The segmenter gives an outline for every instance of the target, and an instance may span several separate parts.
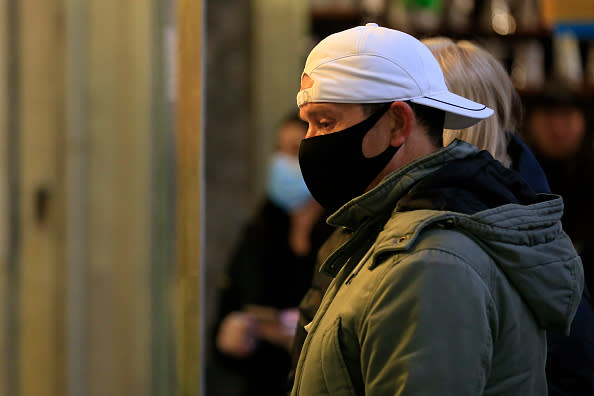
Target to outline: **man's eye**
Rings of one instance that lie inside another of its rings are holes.
[[[318,127],[324,129],[326,129],[330,127],[331,126],[331,122],[329,121],[319,121],[318,123]]]

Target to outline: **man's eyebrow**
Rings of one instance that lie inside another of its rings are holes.
[[[299,112],[299,116],[303,119],[302,113],[306,113],[308,117],[323,116],[327,116],[332,115],[332,110],[325,107],[319,107],[314,109],[308,110],[302,110]]]

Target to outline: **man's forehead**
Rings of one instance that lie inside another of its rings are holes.
[[[315,103],[307,103],[300,107],[300,115],[317,116],[329,113],[333,110],[332,104],[323,102],[321,103]]]
[[[332,118],[344,116],[346,114],[355,114],[362,109],[359,104],[342,103],[320,102],[319,103],[311,102],[300,107],[299,115],[303,120],[308,121],[315,118],[328,117]]]
[[[299,108],[299,115],[302,120],[307,121],[313,118],[317,118],[327,116],[333,114],[333,110],[332,104],[328,103],[307,103]]]

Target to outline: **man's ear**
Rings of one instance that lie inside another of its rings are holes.
[[[393,126],[391,132],[391,145],[397,147],[401,146],[407,139],[411,133],[414,117],[414,113],[411,107],[407,103],[400,101],[392,103],[390,107],[389,112],[393,120]]]

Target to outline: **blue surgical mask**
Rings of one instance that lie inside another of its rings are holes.
[[[282,153],[275,153],[272,157],[268,174],[267,187],[268,195],[272,202],[286,211],[291,211],[300,207],[307,203],[312,197],[304,181],[300,168],[298,158]]]

